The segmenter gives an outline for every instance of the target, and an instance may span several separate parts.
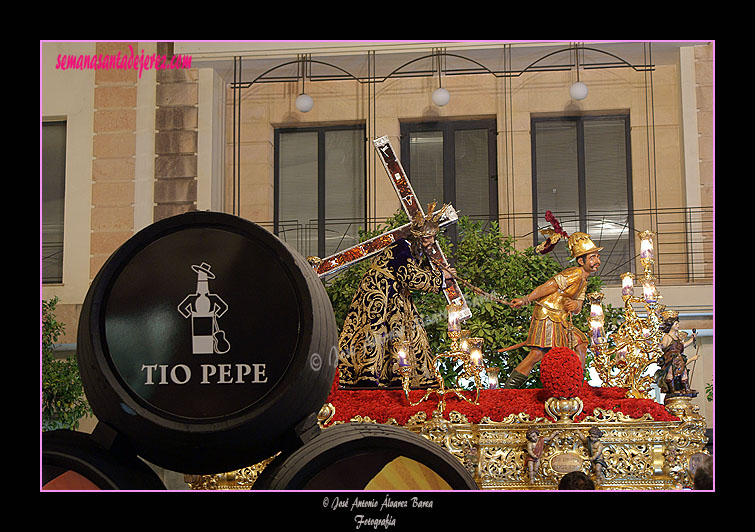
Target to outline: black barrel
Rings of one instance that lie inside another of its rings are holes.
[[[453,455],[434,442],[401,427],[369,423],[347,423],[327,428],[316,437],[288,455],[277,458],[267,466],[252,487],[257,490],[454,490],[475,490],[479,488],[472,476]]]
[[[82,308],[78,336],[78,361],[85,392],[96,417],[123,437],[148,461],[170,470],[192,474],[218,473],[246,467],[271,456],[288,445],[297,445],[297,432],[323,405],[333,381],[337,359],[337,330],[332,307],[321,281],[306,260],[271,233],[256,224],[231,215],[209,212],[191,212],[159,221],[137,233],[113,253],[92,282]]]
[[[111,448],[98,442],[91,434],[61,429],[42,433],[42,490],[165,490],[165,486],[153,470],[128,449]]]

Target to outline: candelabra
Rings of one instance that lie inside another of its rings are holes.
[[[615,333],[607,336],[604,331],[604,317],[602,307],[603,294],[599,292],[587,294],[586,299],[590,302],[591,349],[594,354],[594,367],[604,386],[612,386],[629,388],[628,396],[638,398],[649,398],[653,377],[646,374],[648,367],[655,362],[662,353],[660,345],[663,334],[660,328],[662,322],[661,311],[666,307],[657,301],[661,298],[651,271],[654,263],[653,232],[644,231],[638,235],[641,240],[640,261],[645,272],[638,280],[644,289],[642,297],[634,297],[635,276],[630,272],[622,274],[622,297],[624,304],[624,321]],[[643,304],[646,310],[646,318],[640,317],[634,309],[633,304]]]
[[[451,341],[449,350],[433,357],[432,369],[436,382],[436,386],[427,389],[421,398],[416,401],[412,401],[409,396],[412,369],[407,360],[407,354],[410,347],[407,342],[400,341],[396,349],[403,388],[407,400],[413,407],[426,400],[433,394],[437,394],[439,399],[439,410],[442,416],[445,409],[446,395],[453,394],[474,405],[479,405],[480,390],[482,386],[481,372],[485,370],[490,376],[483,359],[483,338],[470,337],[470,331],[461,329],[460,314],[463,308],[459,305],[451,304],[446,306],[448,311],[448,335]],[[461,362],[461,369],[456,376],[455,388],[447,388],[438,366],[445,358]],[[460,379],[473,379],[475,388],[475,399],[470,398],[461,388]],[[493,376],[489,377],[493,381]]]

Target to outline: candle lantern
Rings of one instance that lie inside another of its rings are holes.
[[[472,337],[468,339],[469,347],[469,353],[472,363],[476,366],[482,366],[482,361],[483,339],[478,337]]]
[[[651,260],[654,259],[653,238],[653,232],[647,230],[640,233],[639,236],[641,240],[641,250],[640,255],[641,259]]]
[[[602,343],[604,334],[603,328],[604,326],[604,315],[602,305],[602,301],[604,294],[599,292],[595,293],[590,293],[585,296],[590,305],[590,324],[592,331],[592,339],[594,344]]]
[[[631,272],[627,272],[621,275],[622,287],[622,297],[629,297],[633,296],[634,292],[634,276]]]
[[[409,364],[408,357],[410,349],[410,345],[408,341],[399,341],[396,345],[396,352],[400,368],[401,367],[407,367]]]
[[[624,346],[618,350],[616,354],[616,360],[619,361],[623,360],[627,357],[628,351],[628,346]]]
[[[498,376],[500,371],[500,367],[488,367],[486,370],[488,377],[488,389],[499,389],[499,380]]]
[[[448,321],[448,332],[459,332],[461,329],[461,322],[460,317],[461,313],[461,309],[460,305],[454,304],[447,305]]]
[[[650,275],[646,275],[642,280],[643,292],[643,297],[646,303],[655,303],[658,297],[657,295],[654,278]]]
[[[592,319],[598,320],[602,322],[604,316],[602,306],[603,293],[597,292],[599,293],[589,293],[586,297],[590,304],[590,315]]]
[[[469,347],[470,330],[460,330],[459,348],[462,352],[469,353],[470,345]]]

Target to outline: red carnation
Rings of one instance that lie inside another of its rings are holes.
[[[578,356],[573,350],[562,347],[555,347],[546,353],[540,365],[540,376],[544,388],[552,397],[565,398],[571,398],[577,396],[583,384],[583,369]]]

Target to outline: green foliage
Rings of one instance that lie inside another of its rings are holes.
[[[705,388],[706,398],[708,402],[712,402],[713,400],[713,384],[713,382],[706,383]]]
[[[442,233],[438,235],[438,241],[446,256],[456,269],[459,277],[486,292],[506,300],[525,295],[563,269],[550,255],[540,255],[530,247],[523,251],[516,250],[514,237],[502,235],[496,222],[485,228],[481,222],[474,222],[463,216],[458,221],[458,242],[454,247]],[[472,292],[461,285],[461,289],[473,314],[462,326],[474,337],[481,337],[484,341],[484,356],[486,365],[499,367],[502,382],[528,353],[528,348],[524,347],[501,353],[496,350],[526,341],[528,335],[532,306],[516,309]],[[414,292],[413,299],[424,324],[433,354],[448,350],[450,343],[447,334],[446,300],[442,294]],[[363,261],[341,274],[326,287],[336,315],[337,324],[341,326],[360,280],[368,265]],[[400,210],[385,226],[359,236],[364,240],[408,222],[406,215]],[[606,334],[616,330],[624,312],[604,304]],[[454,381],[459,369],[450,361],[444,361],[440,369],[447,383]],[[573,317],[574,326],[588,332],[589,306],[585,305],[581,313]],[[538,366],[530,375],[525,387],[541,387]],[[599,291],[602,283],[599,277],[591,276],[588,281],[587,292]],[[588,353],[587,368],[591,358]]]
[[[70,355],[65,359],[55,359],[53,347],[65,330],[64,324],[57,321],[54,311],[58,301],[56,297],[48,301],[42,301],[42,428],[45,431],[63,428],[71,430],[76,430],[82,417],[91,413],[91,408],[85,398],[75,355]]]

